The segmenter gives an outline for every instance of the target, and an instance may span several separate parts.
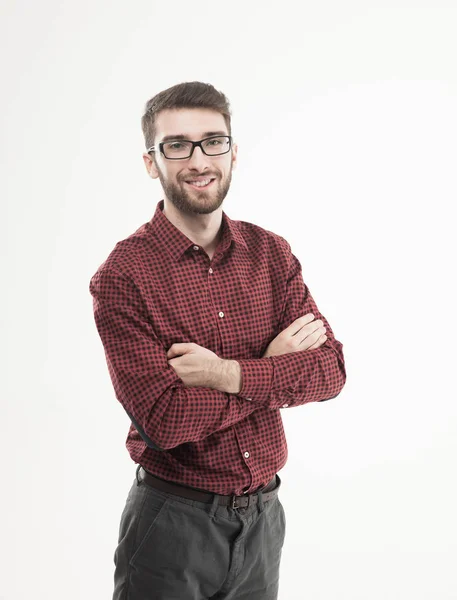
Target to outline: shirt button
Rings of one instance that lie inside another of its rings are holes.
[[[245,452],[244,454],[245,458],[249,458],[250,454],[249,452]]]
[[[223,311],[219,312],[219,315],[221,318],[224,317],[224,313],[222,312]]]
[[[213,270],[211,267],[209,270],[210,275],[212,272],[213,274]]]
[[[287,408],[289,405],[287,403],[283,405],[282,408]]]
[[[194,244],[193,248],[195,251],[199,250],[199,246],[195,245]]]
[[[248,401],[252,401],[252,399],[250,398],[244,398]]]

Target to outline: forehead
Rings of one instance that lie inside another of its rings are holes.
[[[191,109],[164,109],[157,114],[155,122],[156,128],[156,139],[160,141],[166,136],[183,135],[189,139],[196,140],[214,132],[228,134],[227,129],[223,115],[216,111],[208,109],[193,108]]]

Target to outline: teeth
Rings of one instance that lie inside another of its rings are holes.
[[[189,181],[187,182],[197,186],[198,187],[202,187],[206,185],[208,185],[211,180],[212,179],[207,179],[209,180],[201,181]]]

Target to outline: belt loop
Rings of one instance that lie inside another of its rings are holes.
[[[264,502],[262,492],[263,491],[259,491],[258,493],[258,497],[259,513],[262,513],[264,509]]]
[[[138,478],[138,474],[141,467],[141,464],[139,464],[136,470],[136,475],[137,485],[138,487],[141,481]]]
[[[212,519],[213,520],[218,506],[219,496],[218,494],[214,494],[211,507],[209,514],[210,519]]]

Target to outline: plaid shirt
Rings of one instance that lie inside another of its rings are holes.
[[[249,222],[232,220],[222,212],[222,238],[211,261],[205,251],[174,226],[163,213],[164,200],[159,200],[153,218],[117,244],[90,280],[95,322],[104,348],[109,373],[116,397],[132,420],[125,443],[132,459],[159,478],[224,495],[252,493],[269,482],[286,463],[288,454],[280,410],[332,398],[339,394],[346,380],[342,343],[335,339],[330,325],[318,309],[302,277],[301,265],[284,238]],[[211,350],[221,358],[239,361],[243,385],[237,395],[201,386],[186,386],[166,360],[171,344],[193,342]],[[297,318],[308,313],[323,321],[328,339],[319,348],[262,358],[268,344]]]

